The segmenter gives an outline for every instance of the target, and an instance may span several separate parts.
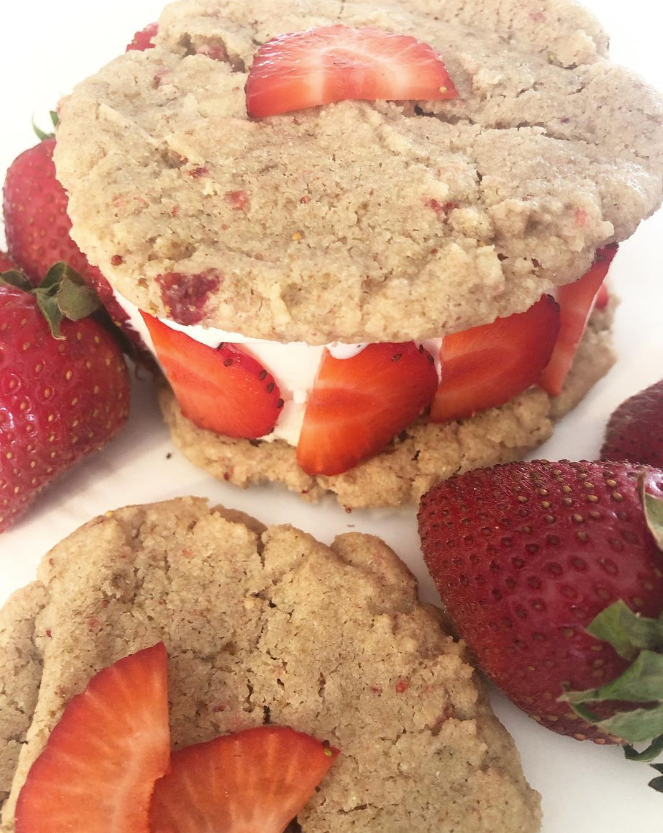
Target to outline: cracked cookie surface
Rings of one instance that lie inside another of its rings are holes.
[[[58,174],[69,192],[74,239],[122,295],[150,313],[260,338],[311,343],[393,341],[440,336],[525,310],[546,291],[579,278],[591,264],[597,246],[628,237],[660,204],[663,193],[663,106],[660,97],[640,79],[607,61],[607,38],[594,18],[570,0],[543,0],[531,5],[518,0],[386,0],[382,3],[328,0],[180,0],[163,11],[157,49],[126,54],[80,85],[62,104],[56,156]],[[461,95],[451,102],[344,102],[256,122],[246,116],[244,85],[257,46],[282,32],[339,22],[356,27],[367,25],[416,36],[439,50]]]
[[[184,416],[170,388],[164,386],[159,394],[161,408],[175,444],[189,460],[217,478],[245,488],[252,484],[268,482],[280,483],[309,500],[318,500],[328,493],[335,495],[341,504],[350,508],[397,506],[415,502],[436,483],[457,473],[519,459],[549,438],[555,423],[578,404],[597,381],[607,373],[614,363],[610,332],[615,304],[605,311],[593,313],[561,395],[552,398],[541,389],[531,388],[500,407],[482,412],[467,420],[442,424],[414,423],[381,453],[343,474],[330,477],[307,475],[297,464],[296,449],[283,441],[266,442],[230,439],[199,428]]]
[[[3,680],[37,702],[4,810],[4,830],[11,831],[15,800],[26,775],[70,698],[82,690],[95,672],[124,656],[163,639],[168,649],[172,736],[176,748],[272,721],[327,739],[343,751],[329,778],[297,820],[302,831],[411,833],[412,829],[434,833],[535,833],[540,820],[538,795],[526,785],[513,742],[491,711],[481,682],[468,662],[465,648],[444,632],[440,611],[417,601],[416,580],[382,540],[358,533],[340,535],[329,548],[290,526],[263,527],[240,513],[210,508],[202,499],[186,498],[159,504],[125,508],[93,520],[53,549],[42,562],[37,586],[43,601],[26,621],[34,635],[43,669],[31,682],[12,675],[18,660],[3,654]]]

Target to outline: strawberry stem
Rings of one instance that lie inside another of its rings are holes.
[[[27,276],[18,270],[11,270],[0,275],[0,285],[9,285],[31,294],[35,297],[40,310],[47,322],[54,338],[62,340],[61,325],[63,320],[77,321],[89,316],[101,307],[101,302],[94,289],[86,285],[82,277],[65,263],[57,263],[49,270],[41,284],[37,288],[33,288]]]
[[[586,721],[627,742],[624,754],[628,760],[650,762],[663,752],[663,613],[656,619],[639,616],[630,609],[622,599],[599,613],[587,630],[592,636],[609,644],[624,658],[634,660],[621,676],[599,688],[582,692],[566,692],[560,699],[568,702],[576,713]],[[592,703],[607,702],[620,702],[634,706],[642,704],[642,708],[620,709],[604,720],[590,709]],[[662,512],[661,500],[649,494],[646,487],[647,472],[642,479],[643,504],[650,496],[655,505],[654,513]],[[654,779],[649,785],[663,793],[663,777]],[[647,748],[639,752],[632,746],[636,743],[648,743]]]

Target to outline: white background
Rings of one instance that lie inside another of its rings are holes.
[[[345,513],[332,503],[315,508],[277,489],[255,489],[245,493],[212,480],[185,462],[173,448],[156,410],[149,380],[136,381],[131,425],[111,447],[78,468],[44,495],[24,522],[0,539],[0,603],[14,589],[32,579],[37,563],[49,547],[94,515],[119,505],[157,500],[184,494],[198,494],[251,513],[267,523],[288,521],[328,540],[349,528],[381,534],[407,561],[420,579],[424,598],[437,598],[420,557],[413,510]],[[46,125],[48,111],[71,86],[121,52],[135,30],[158,18],[161,0],[115,0],[111,3],[86,0],[33,0],[29,2],[0,1],[0,108],[0,177],[15,156],[35,142],[30,125],[33,116]],[[663,832],[663,797],[646,787],[651,770],[624,760],[620,751],[560,737],[536,725],[495,694],[495,708],[517,740],[528,779],[543,794],[544,833],[615,833],[630,830],[646,833]],[[567,418],[539,455],[554,459],[596,456],[607,416],[620,400],[663,376],[661,241],[663,230],[663,215],[644,224],[634,239],[624,245],[613,270],[613,282],[623,299],[617,326],[618,365],[577,410]],[[612,59],[629,65],[663,90],[663,59],[661,55],[662,12],[657,0],[586,0],[612,35]]]

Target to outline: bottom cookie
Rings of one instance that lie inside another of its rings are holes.
[[[175,444],[191,462],[217,478],[245,488],[252,484],[271,482],[282,484],[309,500],[317,500],[327,493],[335,494],[340,503],[349,508],[397,506],[415,502],[438,481],[468,470],[517,460],[549,438],[555,422],[575,407],[597,381],[605,375],[615,362],[610,335],[613,312],[609,311],[593,314],[563,390],[559,397],[551,397],[540,389],[532,388],[500,407],[480,413],[468,420],[443,424],[418,423],[407,429],[379,455],[347,472],[336,476],[309,476],[296,462],[296,449],[283,441],[234,440],[197,427],[183,415],[171,390],[165,386],[159,393],[161,409]]]
[[[37,582],[15,595],[0,613],[0,716],[0,749],[12,747],[0,766],[0,808],[6,833],[13,833],[16,801],[28,773],[72,697],[82,691],[96,672],[125,656],[163,640],[168,651],[171,728],[175,749],[264,724],[284,725],[328,741],[342,751],[330,775],[289,830],[308,833],[536,833],[540,824],[539,795],[526,784],[513,741],[491,712],[482,681],[468,661],[467,650],[445,631],[439,609],[418,602],[416,581],[398,557],[379,538],[357,533],[341,535],[328,547],[291,526],[263,527],[240,513],[210,508],[202,499],[184,498],[162,503],[121,509],[91,521],[54,548],[42,561]]]

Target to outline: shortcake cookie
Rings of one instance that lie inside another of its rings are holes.
[[[289,480],[300,491],[333,488],[337,479],[363,478],[360,468],[393,469],[392,449],[404,434],[420,434],[412,453],[458,455],[437,445],[458,431],[458,420],[482,419],[515,398],[540,403],[541,422],[513,440],[528,449],[549,432],[549,413],[561,413],[573,397],[562,393],[592,307],[608,303],[602,284],[618,246],[663,199],[663,99],[652,88],[607,58],[607,37],[593,17],[570,0],[542,0],[533,9],[516,0],[386,0],[377,7],[367,0],[254,0],[181,0],[164,9],[153,48],[126,54],[77,87],[61,105],[56,154],[58,175],[69,192],[74,239],[112,284],[118,301],[160,361],[183,414],[196,428],[184,442],[193,460],[209,459],[210,432],[237,479]],[[420,476],[418,460],[394,473],[404,480],[403,494],[422,491],[409,485]],[[491,464],[514,456],[460,450],[461,456]],[[538,388],[563,401],[547,405]]]
[[[512,740],[490,711],[482,683],[468,662],[465,648],[445,632],[439,610],[417,602],[416,581],[396,555],[379,539],[361,534],[343,534],[329,547],[290,526],[264,527],[238,514],[209,508],[204,501],[190,498],[114,511],[87,524],[52,550],[41,564],[38,581],[9,602],[2,615],[0,655],[3,682],[2,705],[11,717],[0,725],[0,742],[9,749],[0,768],[4,831],[12,831],[15,803],[24,780],[71,697],[83,690],[94,673],[121,658],[162,640],[168,648],[172,738],[176,748],[271,722],[323,737],[342,751],[336,764],[297,822],[300,831],[357,831],[461,833],[535,833],[540,823],[539,798],[525,782]]]

